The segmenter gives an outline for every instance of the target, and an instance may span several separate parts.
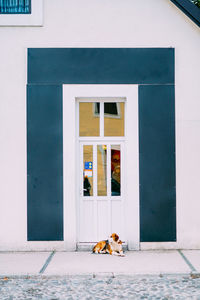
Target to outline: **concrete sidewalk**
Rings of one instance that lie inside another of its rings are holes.
[[[129,275],[144,274],[148,275],[157,274],[188,274],[192,273],[197,274],[200,272],[200,250],[168,250],[156,251],[127,251],[124,257],[105,255],[106,254],[99,255],[88,252],[0,252],[0,276],[15,276],[38,275],[44,275],[48,276],[57,275],[70,275],[91,274],[95,275],[105,273],[112,276],[123,274]]]

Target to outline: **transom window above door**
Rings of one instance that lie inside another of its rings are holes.
[[[116,98],[96,99],[90,99],[92,98],[85,99],[81,98],[81,102],[79,102],[79,136],[82,137],[124,137],[125,133],[125,127],[124,123],[125,115],[125,98],[115,99]]]

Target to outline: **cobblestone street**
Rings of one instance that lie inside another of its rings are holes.
[[[200,278],[193,278],[189,275],[159,275],[121,276],[119,275],[115,277],[104,275],[77,275],[75,276],[70,276],[48,277],[44,276],[22,277],[11,278],[7,277],[0,279],[0,299],[4,300],[21,299],[25,300],[34,299],[49,299],[53,300],[60,299],[93,299],[97,300],[104,299],[166,299],[200,299]]]

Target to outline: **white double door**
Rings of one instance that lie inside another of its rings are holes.
[[[126,241],[124,233],[124,214],[125,194],[124,187],[125,177],[124,160],[125,142],[118,139],[111,138],[110,140],[86,140],[79,142],[79,167],[79,178],[78,221],[78,243],[87,243],[96,242],[103,239],[107,239],[111,233],[115,232],[119,235],[121,240]]]

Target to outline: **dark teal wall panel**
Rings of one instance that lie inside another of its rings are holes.
[[[163,85],[159,86],[139,86],[139,152],[140,174],[140,238],[142,242],[172,241],[176,241],[176,213],[175,170],[175,114],[174,91],[174,86],[168,85]]]
[[[28,147],[28,240],[63,240],[63,181],[62,165],[63,161],[62,140],[62,84],[140,84],[139,95],[140,179],[140,217],[141,241],[176,241],[176,210],[175,187],[175,128],[174,105],[174,49],[170,48],[116,49],[109,48],[91,49],[47,48],[36,49],[30,48],[28,52],[28,79],[29,83],[27,101]]]
[[[29,85],[27,91],[27,168],[28,214],[28,241],[35,240],[41,241],[46,240],[63,240],[63,159],[62,114],[62,86],[50,85]]]
[[[41,83],[54,84],[58,83],[79,84],[144,84],[159,84],[174,83],[174,48],[97,48],[73,48],[30,48],[28,51],[28,83]]]

